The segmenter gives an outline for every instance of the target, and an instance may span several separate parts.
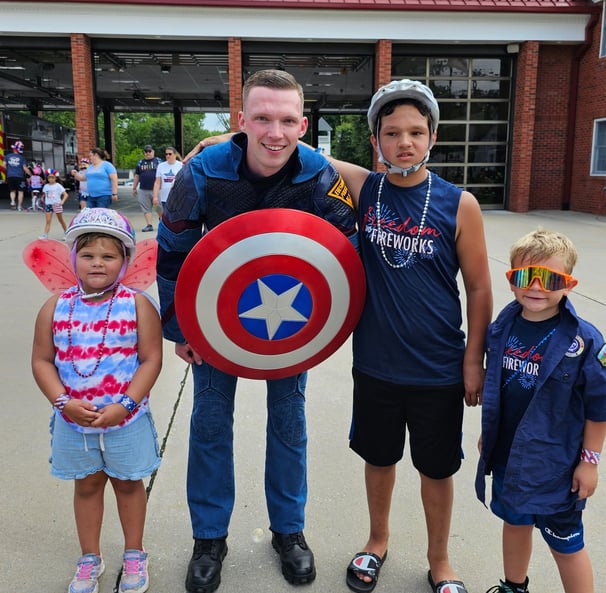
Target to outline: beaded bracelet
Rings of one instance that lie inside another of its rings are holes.
[[[601,455],[599,452],[593,451],[583,448],[582,447],[580,460],[588,463],[597,465],[599,463]]]
[[[72,398],[71,396],[65,393],[61,393],[55,400],[52,405],[55,408],[60,412],[63,412],[63,410],[67,402],[71,400]]]
[[[124,394],[118,403],[119,403],[126,408],[126,410],[130,413],[134,411],[137,407],[139,403],[136,402],[130,397],[128,395]]]

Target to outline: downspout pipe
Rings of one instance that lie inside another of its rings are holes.
[[[574,148],[574,133],[576,122],[580,65],[581,60],[592,45],[593,35],[593,31],[599,19],[599,13],[595,10],[591,15],[585,29],[585,39],[575,52],[572,64],[571,73],[571,80],[569,90],[569,108],[567,130],[567,144],[565,164],[565,171],[562,195],[561,210],[565,211],[570,210],[572,179]]]

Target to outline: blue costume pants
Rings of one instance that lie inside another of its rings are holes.
[[[235,491],[233,449],[233,420],[237,379],[205,363],[201,365],[193,364],[194,397],[190,428],[189,453],[187,477],[187,494],[194,537],[207,539],[226,536],[234,505]],[[281,533],[294,533],[304,529],[304,510],[307,498],[305,397],[306,373],[287,378],[267,381],[267,416],[265,470],[265,495],[271,530]]]

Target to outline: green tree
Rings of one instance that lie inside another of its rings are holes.
[[[327,115],[323,117],[333,129],[331,144],[331,153],[333,157],[356,164],[368,169],[372,169],[372,160],[373,150],[370,140],[370,135],[366,115]]]
[[[43,113],[42,118],[46,120],[63,126],[67,128],[75,128],[75,112],[71,111],[48,111]]]

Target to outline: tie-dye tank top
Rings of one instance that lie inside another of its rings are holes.
[[[111,298],[101,302],[95,302],[81,298],[78,286],[61,293],[56,305],[53,322],[53,338],[56,351],[55,364],[66,391],[72,398],[87,400],[99,409],[112,403],[117,403],[126,391],[139,365],[135,298],[136,292],[119,284]],[[86,433],[100,433],[119,429],[132,422],[148,411],[148,393],[134,411],[126,416],[120,425],[104,428],[84,427],[72,422],[67,416],[63,417],[75,431]]]

